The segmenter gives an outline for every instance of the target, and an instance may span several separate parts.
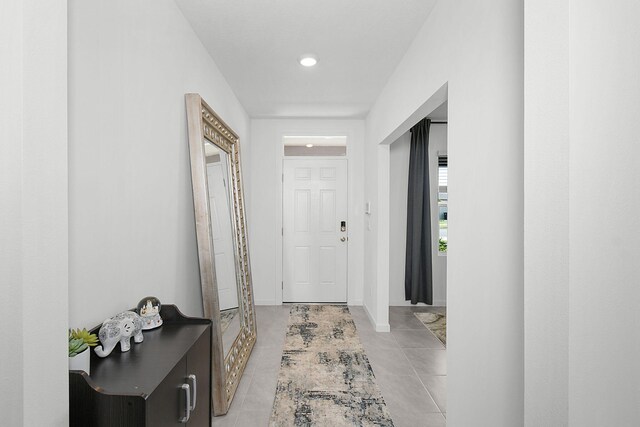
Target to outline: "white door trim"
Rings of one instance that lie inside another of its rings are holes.
[[[363,208],[364,204],[363,183],[356,175],[362,177],[364,162],[364,139],[358,130],[352,129],[353,125],[343,127],[330,130],[322,131],[318,130],[312,131],[306,125],[299,128],[287,128],[281,127],[278,131],[278,147],[273,158],[275,165],[276,173],[273,177],[278,189],[276,203],[278,220],[274,226],[276,238],[274,252],[274,260],[276,269],[274,304],[283,305],[282,282],[283,278],[282,257],[283,250],[282,221],[283,189],[282,184],[283,162],[284,157],[282,146],[283,137],[287,135],[336,136],[347,136],[347,156],[335,156],[348,159],[348,191],[351,196],[348,202],[348,223],[351,224],[349,235],[353,237],[349,239],[348,248],[349,255],[348,263],[347,304],[359,306],[363,304],[363,271],[364,242],[363,235],[364,231]],[[314,129],[320,129],[322,125],[314,126]],[[324,156],[316,158],[330,158]]]
[[[348,194],[350,194],[351,173],[349,164],[350,164],[348,156],[315,156],[311,157],[301,156],[284,156],[282,151],[279,151],[278,164],[279,193],[278,214],[279,219],[276,232],[277,239],[276,246],[276,271],[277,275],[276,292],[275,300],[277,305],[282,305],[284,302],[283,293],[284,271],[284,261],[283,257],[284,247],[284,241],[282,232],[284,224],[284,213],[283,209],[284,199],[284,184],[283,180],[284,174],[284,159],[311,159],[322,160],[343,159],[347,159],[347,178]],[[352,302],[351,297],[349,275],[347,273],[347,305],[361,305],[362,301]],[[352,223],[351,210],[352,207],[349,196],[347,200],[348,224]],[[349,254],[351,250],[351,239],[347,239],[347,253]],[[295,132],[285,132],[280,135],[280,142],[285,135],[295,134]],[[347,271],[349,272],[351,265],[348,256]],[[318,136],[333,136],[329,133],[324,133]],[[347,135],[347,146],[349,143],[349,135]],[[345,135],[345,133],[336,133],[336,135]],[[309,132],[304,133],[309,135]]]

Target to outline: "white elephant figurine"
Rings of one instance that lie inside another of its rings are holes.
[[[133,335],[135,344],[143,341],[142,327],[143,323],[140,317],[137,313],[130,311],[126,311],[104,321],[99,331],[99,338],[102,345],[95,348],[95,353],[100,357],[106,357],[112,352],[118,342],[120,343],[122,352],[126,352],[130,350],[130,340]]]

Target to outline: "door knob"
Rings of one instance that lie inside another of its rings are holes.
[[[346,238],[345,237],[341,237],[340,240],[341,242],[345,242],[346,240]]]

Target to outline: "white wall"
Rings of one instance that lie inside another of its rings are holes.
[[[405,305],[404,279],[405,280],[406,253],[407,195],[411,132],[407,132],[390,145],[390,222],[390,226],[389,285],[389,305]]]
[[[558,2],[526,2],[525,155],[525,291],[525,343],[526,425],[614,426],[634,426],[640,424],[640,355],[639,266],[637,259],[640,248],[640,177],[638,170],[640,124],[638,120],[640,87],[637,71],[640,67],[639,3],[630,1],[607,4],[592,0],[577,2],[566,0]]]
[[[570,199],[569,180],[569,48],[570,14],[569,1],[546,0],[537,2],[525,1],[525,93],[524,236],[525,269],[524,274],[525,305],[524,309],[525,341],[525,425],[532,427],[544,425],[568,426],[569,300],[569,203]]]
[[[373,324],[377,326],[379,314],[377,312],[376,308],[378,304],[378,284],[379,280],[376,266],[378,262],[377,244],[378,204],[377,184],[378,182],[377,169],[371,165],[377,165],[377,158],[378,154],[376,150],[367,145],[368,135],[365,139],[364,162],[364,175],[365,179],[364,192],[364,201],[370,203],[370,213],[365,216],[364,251],[364,272],[363,303],[365,310],[369,315]],[[381,319],[380,324],[383,329],[388,325],[388,315],[386,319]]]
[[[448,403],[447,424],[453,426],[514,426],[522,424],[523,416],[523,172],[523,93],[523,4],[506,0],[479,2],[467,0],[455,2],[440,1],[436,6],[379,97],[366,120],[367,177],[385,173],[389,165],[371,161],[373,151],[380,152],[379,145],[448,81],[448,107],[449,207],[454,214],[449,219],[448,286]],[[378,243],[366,246],[366,259],[371,259],[371,253],[385,253],[389,249]],[[378,266],[365,264],[365,280]],[[380,185],[366,187],[367,197],[372,197]]]
[[[67,4],[61,0],[44,3],[28,0],[11,0],[0,3],[0,64],[0,141],[0,250],[0,287],[5,325],[2,329],[0,352],[0,411],[3,425],[20,426],[68,426],[68,359],[64,350],[67,339],[67,282],[68,278],[67,225],[67,83],[66,60]]]
[[[23,43],[22,37],[23,7],[21,0],[14,0],[0,3],[0,39],[11,41],[0,45],[0,62],[12,65],[0,67],[0,111],[0,181],[0,240],[0,263],[3,271],[0,277],[0,289],[3,299],[6,319],[12,319],[11,327],[2,329],[1,339],[4,344],[0,348],[0,410],[9,425],[23,425],[23,394],[24,388],[23,373],[23,333],[22,224],[22,202],[23,194],[21,182],[23,174],[22,159],[23,136],[22,67]]]
[[[407,195],[411,133],[407,132],[390,145],[390,245],[389,263],[390,267],[389,294],[389,304],[394,306],[401,305],[410,305],[410,301],[405,301],[405,295],[406,233]],[[437,196],[438,186],[438,155],[447,155],[447,125],[433,124],[430,129],[429,148],[429,165],[432,223],[432,254],[433,306],[446,306],[446,263],[447,257],[439,254],[439,229]]]
[[[571,1],[570,132],[569,189],[570,294],[569,305],[569,420],[573,426],[640,425],[640,286],[640,262],[640,175],[638,171],[640,155],[640,80],[637,73],[640,68],[640,34],[637,23],[640,18],[640,3],[631,1],[618,2],[614,5],[589,0],[576,5]],[[602,339],[610,345],[598,345],[594,340]]]
[[[347,135],[347,143],[349,210],[348,226],[349,240],[348,273],[348,303],[354,305],[362,304],[364,239],[363,241],[364,201],[363,195],[364,179],[363,171],[364,125],[363,120],[352,120],[256,119],[251,121],[252,146],[251,181],[252,191],[248,221],[255,304],[280,304],[282,300],[282,240],[281,231],[282,205],[281,182],[283,154],[282,137],[286,135],[307,135],[314,136]]]
[[[173,1],[163,0],[92,2],[74,0],[69,3],[69,202],[70,327],[89,327],[120,311],[132,307],[145,295],[155,295],[164,303],[174,303],[188,315],[202,315],[202,308],[188,150],[184,93],[197,91],[217,113],[238,133],[243,144],[243,166],[248,164],[249,119],[215,64]]]

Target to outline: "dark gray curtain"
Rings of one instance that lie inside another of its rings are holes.
[[[432,277],[431,236],[431,224],[429,186],[429,159],[428,155],[429,133],[431,120],[424,119],[411,128],[411,138],[408,189],[407,222],[406,251],[405,280],[405,298],[415,304],[421,302],[432,305],[433,301]]]

